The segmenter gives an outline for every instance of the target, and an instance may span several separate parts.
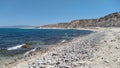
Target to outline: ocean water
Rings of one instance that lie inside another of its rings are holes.
[[[85,30],[81,30],[67,29],[26,29],[10,28],[0,28],[0,56],[7,56],[11,55],[22,54],[30,50],[31,49],[42,46],[56,44],[56,43],[60,43],[61,41],[61,43],[72,39],[75,37],[86,35],[92,33],[92,31]],[[30,43],[30,48],[20,48],[26,43]]]

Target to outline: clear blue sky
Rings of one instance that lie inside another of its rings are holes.
[[[107,14],[116,12],[120,11],[120,0],[0,0],[0,26],[17,25],[38,25],[51,24],[61,22],[68,22],[72,20],[79,19],[80,19],[97,18],[103,16],[107,15]]]

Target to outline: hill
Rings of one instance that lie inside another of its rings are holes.
[[[87,27],[120,27],[120,12],[116,12],[116,13],[109,14],[103,17],[101,17],[97,19],[84,19],[78,20],[74,20],[70,22],[65,23],[61,23],[48,25],[40,26],[42,28],[74,28]]]

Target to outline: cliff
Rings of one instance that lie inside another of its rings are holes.
[[[86,27],[120,27],[120,12],[115,12],[117,13],[113,13],[97,19],[88,19],[74,20],[73,21],[66,23],[62,23],[47,25],[41,26],[41,28],[73,28]]]

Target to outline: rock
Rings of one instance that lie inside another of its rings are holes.
[[[65,63],[68,63],[69,61],[70,60],[65,60]]]
[[[104,40],[105,43],[108,41]]]
[[[111,40],[111,42],[115,42],[117,40]]]
[[[10,65],[6,63],[5,66],[6,66]]]
[[[108,61],[104,61],[106,63],[110,63]]]
[[[0,49],[0,52],[7,52],[7,49]]]
[[[120,49],[117,47],[115,47],[115,49]]]
[[[39,68],[47,68],[43,66],[42,66]]]
[[[52,56],[57,56],[57,54],[53,53]]]
[[[46,63],[41,63],[44,65],[46,65]]]
[[[21,47],[22,48],[30,48],[30,45],[26,44]]]
[[[57,62],[56,65],[59,65],[60,63],[61,62]]]
[[[70,67],[64,66],[59,66],[59,68],[68,68]]]

